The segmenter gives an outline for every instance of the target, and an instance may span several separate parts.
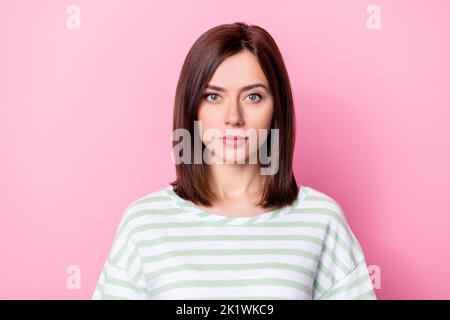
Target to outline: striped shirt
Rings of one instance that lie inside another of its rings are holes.
[[[92,299],[308,299],[376,299],[363,251],[348,224],[340,205],[329,196],[309,186],[299,186],[299,194],[292,205],[253,216],[229,217],[200,209],[174,192],[170,186],[148,194],[129,204],[122,217],[111,249],[99,277]]]

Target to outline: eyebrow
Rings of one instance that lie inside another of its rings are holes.
[[[253,89],[253,88],[260,87],[264,88],[266,91],[270,92],[270,90],[264,85],[260,83],[256,83],[254,84],[248,85],[241,88],[240,91],[241,92],[242,92]],[[206,88],[208,88],[219,91],[223,92],[227,91],[223,88],[218,86],[208,84],[207,83]]]

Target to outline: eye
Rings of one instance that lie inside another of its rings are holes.
[[[246,97],[251,97],[250,100],[251,102],[255,102],[258,103],[261,99],[262,101],[262,95],[261,95],[257,93],[253,93],[249,95]]]
[[[215,102],[218,101],[218,100],[220,96],[218,94],[210,93],[206,93],[208,94],[204,94],[204,98],[208,101]],[[208,100],[208,97],[212,97],[213,98]]]

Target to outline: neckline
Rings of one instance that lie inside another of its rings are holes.
[[[177,207],[184,209],[189,213],[198,219],[206,221],[215,222],[223,224],[232,224],[236,225],[260,223],[262,222],[271,221],[286,214],[294,207],[305,198],[306,191],[304,186],[299,186],[299,191],[297,199],[293,203],[292,205],[287,205],[283,207],[259,214],[251,216],[226,216],[212,212],[212,211],[202,209],[196,206],[191,202],[181,197],[173,191],[173,186],[171,185],[165,188],[167,194],[174,202]]]

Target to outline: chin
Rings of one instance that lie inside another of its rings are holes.
[[[248,164],[248,160],[247,158],[237,159],[232,158],[230,159],[225,159],[222,161],[226,164],[237,164],[235,165],[244,164]]]

